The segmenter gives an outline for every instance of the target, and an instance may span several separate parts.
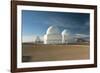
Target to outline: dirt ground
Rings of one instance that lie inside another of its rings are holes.
[[[30,62],[45,61],[53,61],[68,60],[78,60],[85,59],[89,59],[89,45],[51,45],[37,44],[23,44],[22,47],[22,55],[23,57],[22,58],[23,62],[29,62],[30,60]]]

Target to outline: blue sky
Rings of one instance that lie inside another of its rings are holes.
[[[60,30],[61,32],[63,29],[67,29],[71,34],[84,34],[89,35],[89,31],[90,23],[89,14],[87,13],[76,13],[60,12],[56,12],[40,11],[26,10],[22,10],[22,35],[25,36],[33,36],[31,35],[39,36],[43,36],[46,32],[47,28],[52,25],[56,25]]]

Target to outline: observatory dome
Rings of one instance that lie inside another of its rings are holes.
[[[62,32],[62,35],[68,35],[69,33],[65,28]]]
[[[55,26],[50,26],[47,30],[46,34],[60,34],[60,33],[59,29]]]

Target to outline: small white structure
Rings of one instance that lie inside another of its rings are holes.
[[[67,42],[68,44],[69,34],[67,30],[63,30],[62,33],[62,42],[63,44],[67,44]]]
[[[35,43],[40,43],[41,41],[40,37],[38,35],[35,39]]]
[[[62,42],[62,38],[61,34],[59,30],[56,26],[50,26],[47,30],[46,34],[44,36],[44,44],[61,44]]]

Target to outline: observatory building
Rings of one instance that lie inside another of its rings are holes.
[[[70,34],[65,28],[62,32],[61,34],[60,30],[56,27],[58,26],[50,26],[47,30],[46,34],[44,36],[44,44],[62,44],[75,43],[76,42],[74,37],[70,35]]]
[[[47,30],[46,34],[44,36],[44,44],[61,44],[62,42],[62,36],[59,30],[56,26],[50,26]]]
[[[69,34],[68,31],[64,29],[62,32],[62,43],[64,44],[68,43],[69,38]]]

